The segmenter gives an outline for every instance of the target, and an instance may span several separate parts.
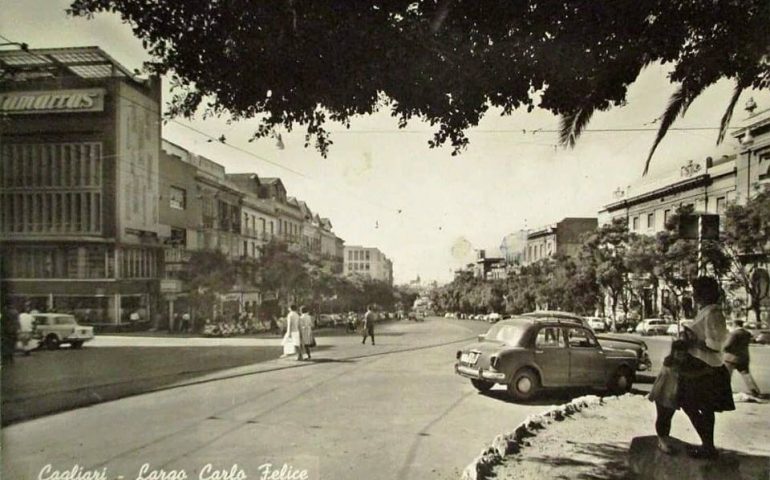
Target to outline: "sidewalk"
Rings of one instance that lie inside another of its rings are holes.
[[[721,454],[717,461],[694,460],[689,458],[684,451],[685,444],[678,442],[679,452],[671,457],[657,450],[654,427],[655,406],[640,394],[606,398],[600,405],[589,405],[562,419],[548,420],[542,426],[531,430],[532,434],[523,435],[516,453],[511,452],[485,477],[509,480],[520,479],[668,479],[722,480],[741,479],[770,479],[770,403],[747,403],[745,394],[736,396],[736,411],[717,414],[715,440]],[[699,445],[699,440],[686,415],[679,410],[673,420],[672,437],[692,445]]]

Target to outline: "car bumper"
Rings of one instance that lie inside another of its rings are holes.
[[[93,340],[94,336],[83,335],[73,334],[75,335],[70,335],[66,337],[61,341],[64,342],[72,342],[70,341],[86,342],[92,340]]]
[[[481,368],[475,368],[457,364],[455,364],[455,372],[459,375],[467,378],[485,380],[503,383],[506,378],[505,374],[500,372],[494,372],[489,370],[485,370]]]

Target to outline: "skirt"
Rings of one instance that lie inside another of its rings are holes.
[[[713,367],[694,357],[688,356],[687,363],[683,365],[678,384],[678,405],[684,409],[702,410],[718,412],[735,410],[729,372],[725,366]]]

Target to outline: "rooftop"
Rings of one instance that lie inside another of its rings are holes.
[[[60,76],[62,71],[70,75],[84,79],[99,79],[120,77],[129,79],[139,83],[144,82],[98,47],[90,47],[82,47],[39,49],[6,50],[0,51],[0,77],[12,76],[16,80],[21,81],[39,78]]]

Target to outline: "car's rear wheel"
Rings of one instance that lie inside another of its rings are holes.
[[[494,383],[482,380],[476,379],[471,379],[471,382],[474,387],[480,392],[486,392],[490,390],[494,385]]]
[[[508,394],[514,399],[520,401],[525,401],[533,399],[536,396],[540,389],[540,379],[536,372],[530,369],[521,369],[513,377],[511,382],[507,387]]]
[[[627,367],[623,366],[618,368],[611,379],[608,388],[610,392],[616,395],[620,395],[629,392],[632,388],[634,377],[633,372]]]
[[[49,350],[55,350],[59,348],[60,344],[60,342],[58,338],[55,334],[50,334],[46,337],[45,342],[46,348]]]
[[[71,343],[71,347],[74,349],[78,349],[82,348],[83,344],[83,342],[81,341],[74,341]]]

